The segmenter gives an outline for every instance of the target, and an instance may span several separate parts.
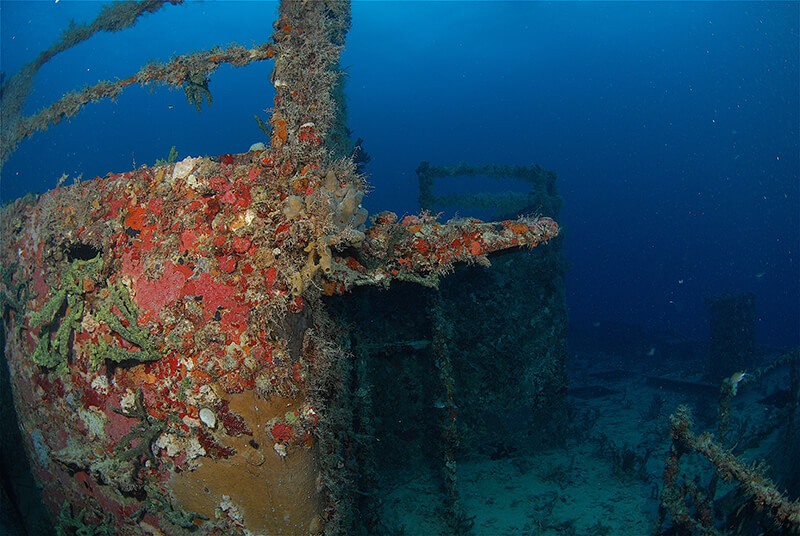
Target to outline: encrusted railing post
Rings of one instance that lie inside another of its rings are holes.
[[[350,23],[350,7],[348,1],[336,0],[305,2],[294,0],[281,0],[280,15],[274,25],[274,68],[271,77],[276,93],[270,121],[271,129],[270,154],[282,179],[292,187],[299,181],[306,181],[308,172],[321,171],[333,156],[347,156],[336,150],[337,137],[342,129],[342,94],[343,73],[339,67],[339,58]]]

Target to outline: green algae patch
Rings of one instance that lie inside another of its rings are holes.
[[[41,310],[28,313],[28,327],[41,330],[38,343],[31,359],[37,364],[46,368],[55,368],[59,373],[67,370],[71,347],[70,342],[73,333],[80,332],[85,306],[84,279],[94,280],[102,268],[103,262],[101,254],[89,260],[74,259],[61,279],[61,288],[50,295]]]
[[[110,345],[103,339],[99,339],[98,344],[91,346],[89,354],[92,365],[97,369],[106,359],[119,363],[129,360],[144,362],[158,361],[163,356],[156,345],[152,341],[149,333],[138,325],[138,309],[132,301],[126,288],[117,282],[109,287],[109,297],[108,302],[102,303],[95,315],[96,319],[107,324],[111,330],[127,341],[139,347],[140,350],[130,351]],[[112,311],[112,308],[119,309],[122,319]]]
[[[60,288],[51,292],[47,300],[39,311],[33,311],[28,314],[29,329],[40,329],[39,341],[31,357],[36,364],[48,369],[54,369],[59,373],[65,372],[68,367],[74,334],[81,332],[84,316],[91,311],[87,305],[87,296],[94,291],[101,276],[103,264],[102,254],[88,260],[74,259],[61,279]],[[97,343],[89,343],[87,352],[92,367],[96,369],[107,360],[119,363],[127,361],[150,362],[159,360],[162,356],[157,343],[153,341],[149,332],[138,325],[138,309],[131,299],[127,290],[120,282],[108,286],[107,292],[98,293],[92,301],[91,312],[95,320],[105,323],[111,331],[138,348],[138,350],[129,350],[112,345],[105,338],[99,338]]]

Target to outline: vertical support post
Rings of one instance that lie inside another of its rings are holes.
[[[442,299],[440,291],[436,289],[428,296],[428,314],[431,320],[432,328],[432,350],[434,362],[444,389],[445,400],[442,433],[443,476],[450,516],[449,522],[452,534],[463,534],[469,531],[473,521],[465,517],[458,487],[457,474],[457,463],[455,457],[459,442],[458,429],[456,423],[458,409],[455,400],[455,385],[450,357],[447,346],[447,341],[452,337],[452,332],[442,310]]]
[[[350,5],[348,0],[323,0],[308,2],[293,0],[281,0],[280,14],[274,25],[274,69],[270,79],[276,90],[271,119],[271,140],[270,155],[281,178],[291,187],[309,171],[322,168],[328,161],[343,128],[342,72],[339,67],[339,59],[350,24]],[[342,156],[340,150],[332,153]]]

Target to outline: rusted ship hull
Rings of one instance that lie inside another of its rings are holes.
[[[322,308],[321,298],[362,284],[385,285],[397,278],[432,284],[455,263],[478,261],[494,250],[543,242],[556,235],[558,226],[548,218],[487,224],[471,220],[441,224],[425,216],[399,219],[389,212],[375,216],[369,228],[348,225],[337,232],[358,237],[343,245],[316,232],[332,214],[358,210],[344,205],[335,172],[310,174],[301,191],[279,179],[266,151],[213,158],[188,158],[176,164],[109,176],[48,192],[38,199],[21,199],[4,211],[2,253],[8,362],[23,438],[45,501],[57,522],[114,527],[116,534],[167,533],[198,529],[210,534],[309,534],[338,531],[349,504],[347,455],[348,395],[342,381],[350,364],[348,355],[337,347],[337,330]],[[302,215],[287,209],[289,197],[303,195]],[[330,203],[306,204],[318,187]]]

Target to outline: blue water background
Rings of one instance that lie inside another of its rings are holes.
[[[800,342],[798,83],[798,3],[688,2],[561,3],[503,2],[357,2],[342,64],[346,67],[349,125],[373,159],[367,167],[372,189],[364,204],[372,214],[385,208],[402,214],[418,212],[416,166],[424,159],[436,164],[539,164],[559,173],[558,186],[566,202],[560,217],[568,260],[567,295],[571,323],[579,329],[621,321],[701,340],[708,338],[708,311],[704,298],[726,292],[754,292],[757,297],[757,343],[787,347]],[[165,158],[174,144],[182,157],[240,152],[264,138],[252,115],[267,119],[274,92],[269,83],[271,61],[239,69],[223,65],[212,78],[213,105],[198,113],[179,89],[130,87],[116,100],[90,104],[77,116],[23,142],[2,169],[2,200],[53,188],[63,172],[86,179]],[[136,27],[114,34],[100,34],[55,58],[41,69],[25,110],[30,114],[68,91],[99,80],[130,77],[143,63],[234,41],[247,46],[268,40],[277,10],[276,2],[205,2],[168,7],[140,19]],[[100,2],[0,2],[2,71],[13,72],[55,41],[70,19],[89,22],[99,10]],[[461,187],[489,191],[520,186],[476,181]]]

